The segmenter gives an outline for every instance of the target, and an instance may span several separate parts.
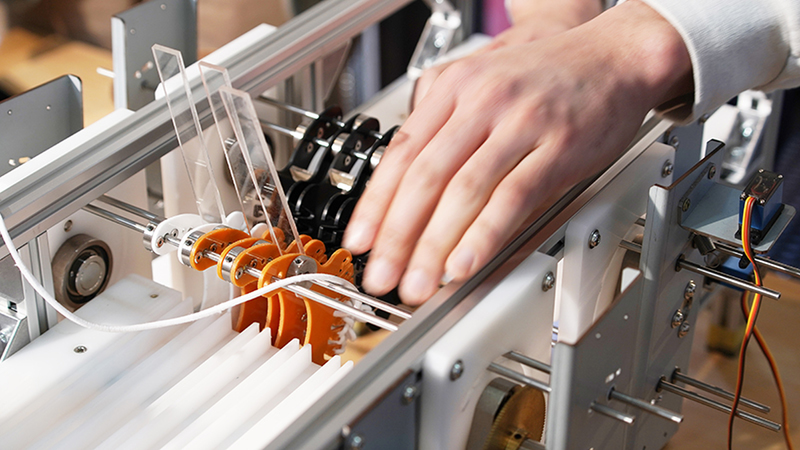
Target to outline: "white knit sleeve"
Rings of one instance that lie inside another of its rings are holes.
[[[721,105],[742,91],[750,89],[772,90],[800,85],[800,0],[643,0],[673,25],[683,38],[692,61],[695,88],[693,105],[671,110],[667,115],[676,120],[688,122]]]

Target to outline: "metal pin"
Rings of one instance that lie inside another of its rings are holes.
[[[731,401],[734,401],[734,394],[718,387],[711,385],[690,377],[682,373],[676,369],[672,375],[672,383],[679,382],[692,386],[707,392],[721,397]],[[770,407],[766,405],[744,398],[740,398],[740,404],[765,413],[770,413]]]
[[[756,255],[755,258],[757,264],[788,275],[792,276],[796,278],[800,278],[800,269],[782,263],[760,255]],[[744,255],[743,250],[736,248],[724,243],[716,242],[716,249],[728,255],[741,259]]]
[[[677,262],[677,268],[691,271],[723,283],[727,283],[737,288],[760,294],[766,297],[776,300],[780,299],[781,293],[770,289],[749,283],[715,270],[699,265],[687,260],[682,255]]]
[[[92,205],[85,205],[83,208],[84,210],[102,218],[104,218],[138,232],[143,233],[146,231],[146,226],[133,221],[129,219],[106,210]]]
[[[363,294],[362,293],[334,283],[324,280],[314,280],[313,283],[325,288],[330,289],[354,299],[358,300],[365,304],[382,310],[404,319],[409,319],[412,317],[411,313],[398,308],[388,303]]]
[[[398,330],[397,325],[377,316],[370,314],[347,305],[307,288],[297,285],[288,285],[283,289],[345,313],[361,321],[369,323],[393,332]]]
[[[97,198],[98,201],[105,203],[149,221],[156,221],[160,222],[164,220],[164,218],[158,216],[148,211],[138,207],[111,197],[103,195]]]
[[[589,408],[593,411],[629,425],[633,424],[635,420],[635,416],[620,412],[609,407],[605,405],[599,404],[593,401]]]
[[[268,128],[272,130],[289,136],[295,139],[300,140],[304,139],[304,134],[295,130],[290,129],[277,124],[272,123],[264,120],[260,120],[260,124],[264,127]],[[331,146],[328,142],[318,138],[311,138],[312,142],[319,146],[327,148]]]
[[[257,99],[273,106],[316,120],[320,118],[320,115],[314,112],[289,104],[264,96],[262,96]],[[342,129],[346,124],[340,120],[334,118],[330,118],[331,122]],[[369,134],[377,139],[382,139],[383,135],[374,131],[370,131]]]
[[[669,382],[662,378],[658,385],[657,389],[673,393],[682,397],[696,402],[727,414],[731,413],[731,407],[702,396],[694,392],[687,390]],[[781,430],[781,425],[771,421],[737,409],[736,416],[744,420],[776,432]]]
[[[609,394],[609,398],[623,402],[642,410],[643,411],[666,419],[676,423],[681,423],[683,420],[683,415],[674,412],[639,399],[630,396],[614,389],[612,389]]]
[[[491,363],[487,370],[499,374],[519,383],[529,386],[547,393],[551,393],[551,387],[548,385],[542,382],[526,376],[520,373],[502,366],[495,363]]]
[[[505,354],[504,357],[545,373],[550,374],[551,372],[551,366],[547,364],[531,358],[514,351],[512,351]]]
[[[642,245],[634,242],[628,241],[623,239],[622,241],[621,239],[619,246],[625,249],[636,252],[637,253],[641,253],[642,251]]]

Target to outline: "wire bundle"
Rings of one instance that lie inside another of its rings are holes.
[[[782,411],[782,427],[788,450],[794,450],[789,431],[788,412],[784,388],[776,362],[763,337],[755,324],[760,308],[762,296],[755,292],[752,303],[752,307],[748,306],[746,290],[742,297],[742,309],[746,319],[745,332],[740,351],[738,364],[736,389],[728,424],[728,450],[732,449],[733,424],[740,400],[743,386],[746,350],[751,336],[755,335],[758,344],[768,361],[780,395]],[[754,281],[757,286],[762,286],[762,280],[754,258],[750,238],[750,228],[753,208],[756,198],[748,196],[745,201],[742,219],[741,231],[743,251],[753,267]]]

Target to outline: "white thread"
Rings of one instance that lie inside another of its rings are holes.
[[[333,275],[323,274],[314,274],[296,275],[290,278],[279,280],[250,293],[240,296],[207,309],[183,316],[131,325],[109,325],[93,323],[75,315],[56,300],[39,282],[22,261],[11,238],[2,215],[0,213],[0,234],[11,256],[24,278],[43,299],[59,313],[69,320],[85,328],[107,332],[136,332],[178,325],[191,322],[222,313],[232,307],[261,296],[267,295],[275,291],[295,283],[318,280],[332,282],[351,289],[357,289],[352,284],[343,279]]]

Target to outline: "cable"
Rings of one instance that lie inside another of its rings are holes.
[[[735,393],[728,424],[728,449],[732,450],[733,426],[741,395],[744,379],[745,359],[747,346],[760,308],[761,294],[754,294],[753,305],[747,317],[747,321],[745,331],[740,351],[737,370],[737,380]],[[745,254],[753,266],[754,276],[754,281],[757,286],[762,286],[761,278],[753,257],[750,240],[750,228],[752,212],[755,198],[748,196],[745,201],[742,220],[741,231],[743,250]]]
[[[207,309],[183,316],[167,319],[130,325],[114,325],[100,324],[88,321],[74,314],[56,300],[36,278],[24,264],[11,238],[2,214],[0,214],[0,234],[11,256],[22,275],[35,291],[52,307],[67,319],[85,328],[107,332],[137,332],[188,323],[212,316],[221,314],[232,307],[271,293],[292,284],[305,281],[323,280],[339,284],[355,290],[355,286],[337,276],[325,274],[313,274],[297,275],[277,281],[252,292],[232,299]]]
[[[757,326],[753,330],[757,342],[768,362],[778,389],[782,411],[782,429],[788,450],[794,449],[789,429],[788,408],[783,382],[776,362]],[[748,295],[746,290],[742,295],[741,306],[745,317],[749,316],[750,309],[747,301]]]

